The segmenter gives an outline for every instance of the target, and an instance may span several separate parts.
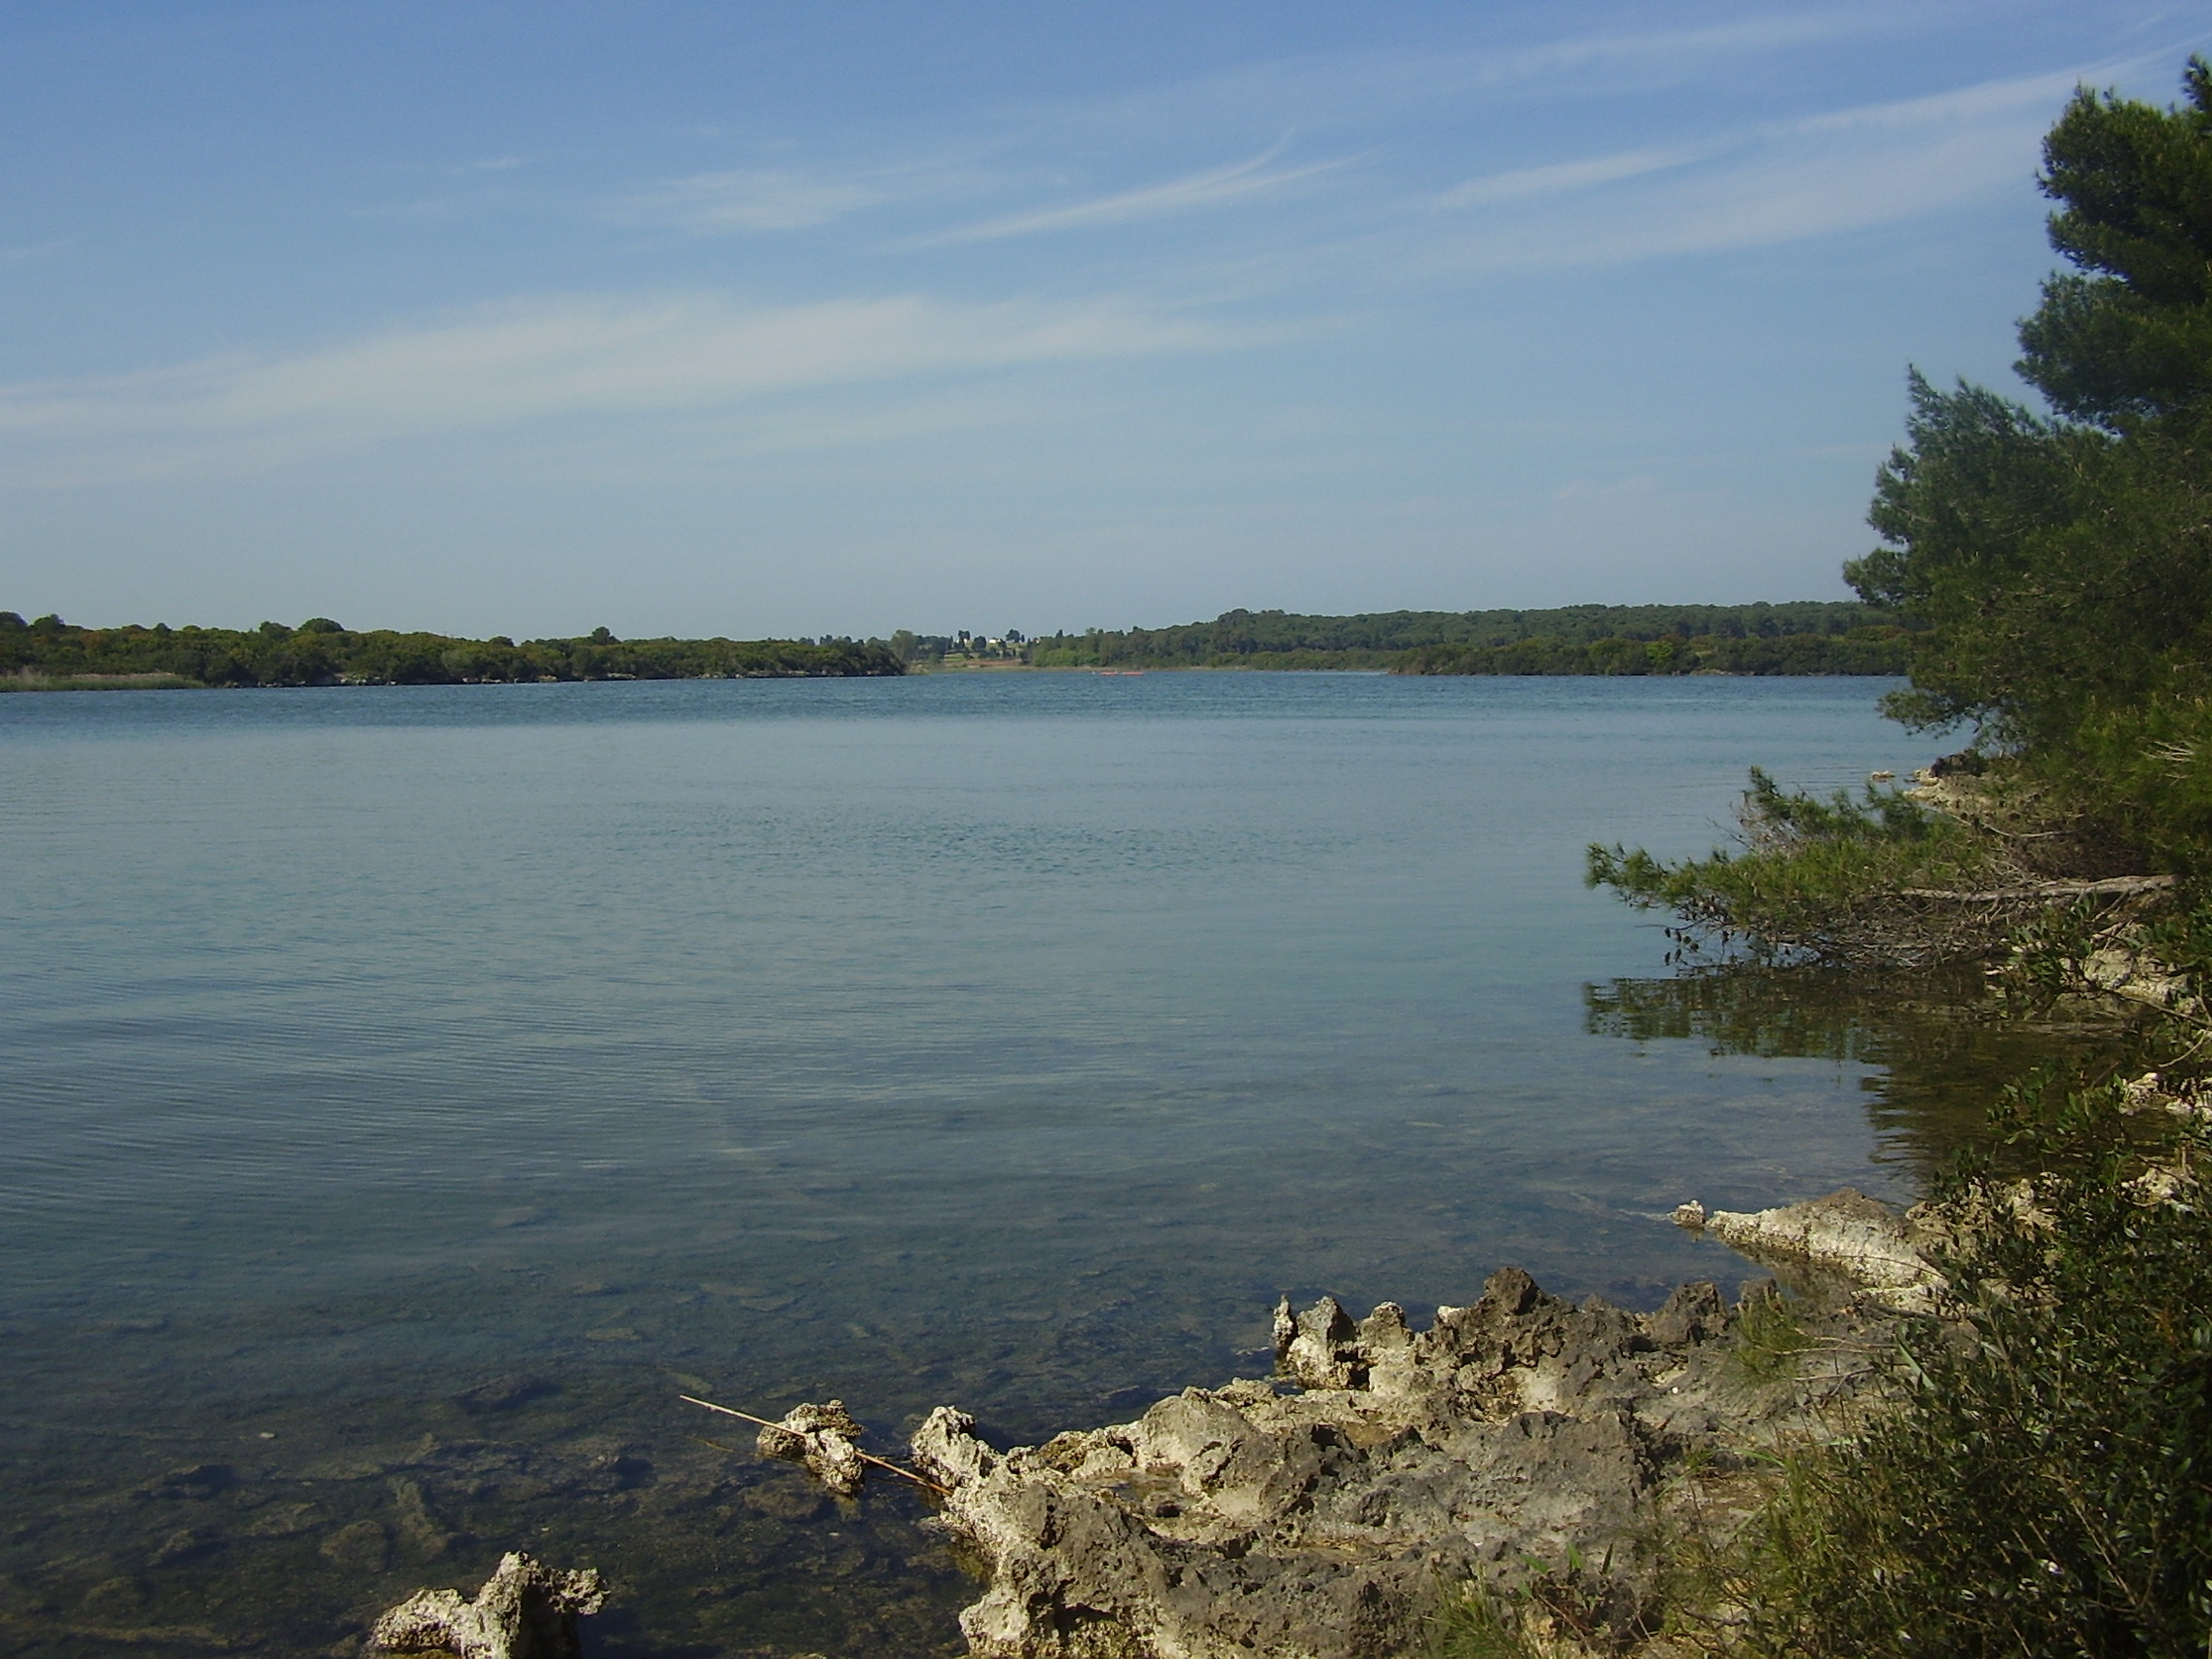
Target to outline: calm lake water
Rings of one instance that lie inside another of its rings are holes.
[[[473,1585],[506,1547],[607,1570],[621,1597],[593,1639],[603,1653],[690,1655],[952,1652],[966,1585],[913,1505],[888,1493],[842,1514],[677,1394],[767,1411],[839,1394],[886,1439],[940,1400],[1017,1439],[1130,1415],[1159,1392],[1256,1370],[1276,1296],[1464,1303],[1495,1265],[1522,1262],[1551,1289],[1650,1307],[1678,1279],[1750,1271],[1663,1219],[1678,1199],[1755,1207],[1852,1184],[1902,1198],[1936,1143],[1940,1102],[1899,1097],[1850,1017],[1811,1040],[1729,1044],[1667,975],[1659,926],[1580,886],[1587,840],[1702,851],[1725,827],[1749,762],[1824,789],[1925,762],[1929,748],[1874,715],[1878,682],[1028,674],[907,680],[0,696],[1,998],[0,1641],[24,1655],[350,1652],[373,1612],[422,1584]]]

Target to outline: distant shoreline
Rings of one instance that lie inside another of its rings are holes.
[[[897,677],[907,668],[886,642],[830,638],[817,641],[701,639],[620,640],[603,628],[584,638],[516,642],[501,635],[483,640],[386,630],[352,631],[328,618],[312,618],[295,628],[268,621],[251,631],[158,625],[88,630],[52,615],[27,623],[16,612],[0,610],[0,686],[12,690],[182,689],[227,687],[557,682],[618,680]]]
[[[889,639],[619,639],[603,626],[585,637],[523,641],[347,628],[327,616],[244,630],[161,625],[93,629],[0,609],[0,689],[16,691],[777,678],[866,678],[1035,669],[1132,673],[1217,669],[1519,676],[1901,676],[1908,671],[1914,632],[1892,614],[1856,603],[1807,601],[1731,606],[1580,606],[1542,610],[1402,611],[1334,616],[1232,610],[1210,622],[1026,639],[1022,634],[926,636],[900,629]]]
[[[756,674],[652,677],[610,675],[588,680],[403,682],[365,680],[313,683],[211,684],[166,674],[47,676],[19,673],[0,678],[0,695],[82,692],[251,690],[395,689],[428,684],[500,687],[544,684],[657,683],[682,680],[779,680],[855,678],[821,674]],[[975,672],[1124,678],[1168,675],[1292,673],[1308,676],[1391,677],[1396,671],[1382,668],[1330,667],[1292,670],[1267,665],[1216,664],[1179,665],[1124,670],[1014,662],[921,666],[899,678],[959,677]],[[1505,673],[1453,676],[1456,678],[1563,679],[1611,680],[1627,678],[1707,679],[1898,679],[1902,673],[1837,672],[1759,675],[1699,669],[1686,674],[1631,676],[1589,673]]]

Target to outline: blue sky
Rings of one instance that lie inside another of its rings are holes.
[[[1838,562],[1864,550],[1870,476],[1900,428],[1905,365],[2011,387],[2012,328],[2050,264],[2034,178],[2040,137],[2079,80],[2166,101],[2212,25],[2197,7],[2072,3],[1624,4],[778,4],[13,0],[0,26],[0,607],[86,622],[339,619],[466,633],[796,634],[1117,627],[1270,607],[1310,611],[1841,596]]]

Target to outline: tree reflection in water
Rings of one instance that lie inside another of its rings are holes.
[[[1978,965],[1874,974],[1732,963],[1696,969],[1667,978],[1620,979],[1584,985],[1587,1031],[1641,1043],[1662,1040],[1702,1041],[1716,1054],[1817,1058],[1878,1067],[1862,1084],[1885,1159],[1906,1163],[1922,1182],[1962,1151],[1989,1139],[1988,1109],[2003,1088],[2046,1075],[2096,1079],[2142,1069],[2148,1016],[2111,999],[2064,998],[2033,1005],[1995,990]]]

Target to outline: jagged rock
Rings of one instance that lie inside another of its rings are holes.
[[[1661,1308],[1645,1319],[1646,1332],[1655,1343],[1668,1347],[1697,1345],[1722,1334],[1728,1326],[1728,1309],[1716,1286],[1706,1280],[1680,1285]]]
[[[866,1430],[845,1409],[841,1399],[822,1405],[801,1402],[777,1424],[760,1427],[756,1447],[763,1456],[802,1463],[832,1494],[846,1498],[859,1493],[865,1480],[866,1464],[856,1443]]]
[[[2198,1086],[2192,1081],[2171,1082],[2159,1072],[2152,1071],[2121,1085],[2121,1111],[2130,1115],[2148,1110],[2160,1110],[2177,1117],[2199,1121],[2212,1119],[2212,1106],[2203,1099]]]
[[[599,1612],[606,1593],[597,1571],[550,1569],[522,1553],[508,1553],[471,1603],[452,1589],[425,1590],[382,1615],[367,1641],[372,1654],[447,1654],[459,1659],[576,1659],[580,1652],[575,1623],[577,1616]]]
[[[2117,941],[2089,952],[2080,963],[2082,977],[2091,986],[2123,999],[2165,1010],[2179,1010],[2190,1003],[2188,979],[2164,967],[2149,950],[2124,941]]]
[[[1722,1362],[1727,1310],[1715,1286],[1684,1286],[1658,1313],[1642,1318],[1594,1298],[1579,1306],[1546,1295],[1523,1271],[1496,1272],[1472,1307],[1440,1309],[1430,1328],[1416,1332],[1392,1303],[1354,1322],[1334,1299],[1274,1315],[1279,1375],[1302,1391],[1252,1379],[1162,1399],[1137,1419],[1002,1453],[979,1440],[968,1415],[941,1406],[911,1439],[913,1461],[946,1492],[940,1524],[971,1547],[989,1581],[960,1621],[976,1659],[1376,1659],[1419,1649],[1438,1588],[1473,1577],[1510,1587],[1575,1551],[1605,1566],[1602,1601],[1624,1633],[1653,1593],[1649,1500],[1668,1468],[1694,1445],[1717,1451],[1723,1416],[1742,1425],[1745,1396]],[[1816,1388],[1830,1409],[1851,1384],[1840,1371]],[[1759,1407],[1777,1415],[1813,1409],[1803,1396]]]
[[[1274,1346],[1279,1372],[1304,1386],[1319,1388],[1348,1388],[1365,1380],[1365,1369],[1354,1342],[1356,1327],[1334,1297],[1325,1297],[1303,1314],[1294,1315],[1287,1295],[1278,1306],[1273,1318]]]
[[[1799,1264],[1844,1278],[1882,1303],[1901,1310],[1926,1310],[1941,1295],[1946,1283],[1925,1254],[1941,1230],[1924,1206],[1903,1213],[1854,1189],[1844,1188],[1819,1199],[1754,1212],[1707,1211],[1694,1202],[1677,1209],[1677,1224],[1702,1230],[1755,1260]]]
[[[2122,1189],[2134,1202],[2147,1207],[2162,1204],[2179,1204],[2195,1195],[2199,1182],[2195,1172],[2185,1162],[2174,1163],[2153,1162],[2123,1184]]]

